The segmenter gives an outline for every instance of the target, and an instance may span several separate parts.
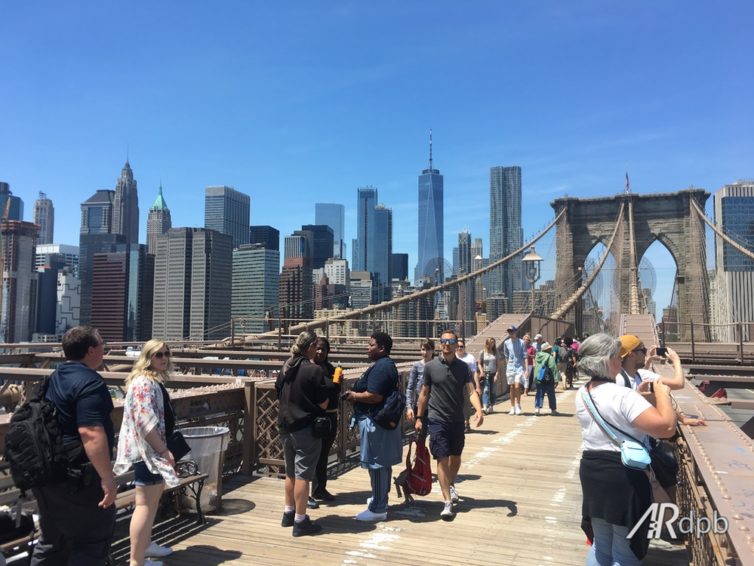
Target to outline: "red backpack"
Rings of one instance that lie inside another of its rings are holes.
[[[430,463],[430,454],[428,449],[424,443],[419,444],[413,439],[409,445],[406,460],[406,467],[394,480],[399,498],[405,495],[406,502],[410,504],[413,500],[412,494],[423,496],[427,495],[431,492],[432,486],[432,475]],[[416,444],[416,449],[414,461],[412,466],[411,460],[412,448]]]

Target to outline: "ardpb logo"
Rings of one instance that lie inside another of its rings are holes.
[[[726,533],[729,528],[729,520],[723,516],[719,516],[715,509],[712,519],[705,516],[697,516],[693,509],[690,514],[679,519],[680,511],[675,503],[652,503],[625,538],[630,539],[646,520],[650,521],[647,538],[659,539],[664,526],[671,538],[677,538],[676,528],[679,534],[698,536],[707,534],[711,532],[718,534]]]

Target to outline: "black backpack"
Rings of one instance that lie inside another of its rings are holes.
[[[378,425],[388,430],[393,430],[399,426],[406,404],[406,396],[397,388],[386,396],[383,407],[373,416],[373,421]]]
[[[5,441],[4,458],[9,463],[11,473],[15,486],[23,492],[31,488],[44,486],[66,480],[68,471],[68,458],[61,430],[57,418],[57,410],[54,404],[45,398],[51,378],[46,377],[34,397],[17,409],[12,415]]]

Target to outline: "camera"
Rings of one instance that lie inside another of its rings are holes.
[[[665,347],[657,347],[656,350],[656,355],[659,356],[665,357],[667,354],[667,348]]]
[[[339,397],[341,400],[345,400],[348,396],[350,392],[350,390],[340,393]]]

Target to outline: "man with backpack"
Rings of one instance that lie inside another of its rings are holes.
[[[560,378],[555,357],[552,353],[552,346],[547,342],[543,342],[541,346],[541,351],[536,354],[534,369],[534,376],[536,388],[535,405],[535,414],[540,415],[544,400],[545,393],[548,398],[548,404],[552,415],[557,415],[557,409],[555,391]]]
[[[111,415],[113,404],[105,382],[96,370],[102,365],[104,354],[104,342],[96,329],[88,326],[78,326],[66,331],[62,344],[66,361],[51,375],[46,397],[55,407],[66,451],[70,456],[68,480],[32,488],[39,508],[41,536],[31,559],[31,566],[49,565],[102,566],[107,560],[115,522],[115,508],[116,486],[111,461],[114,431]]]
[[[445,330],[441,336],[441,356],[427,363],[424,370],[424,382],[419,398],[415,429],[421,435],[426,425],[430,436],[430,450],[437,463],[437,475],[445,505],[440,515],[443,520],[450,521],[456,516],[452,506],[460,500],[454,484],[461,462],[461,456],[465,442],[464,407],[464,389],[468,394],[475,411],[475,423],[477,427],[481,426],[483,419],[482,406],[467,365],[456,356],[458,337],[453,330]],[[421,416],[428,405],[428,423],[423,423]]]

